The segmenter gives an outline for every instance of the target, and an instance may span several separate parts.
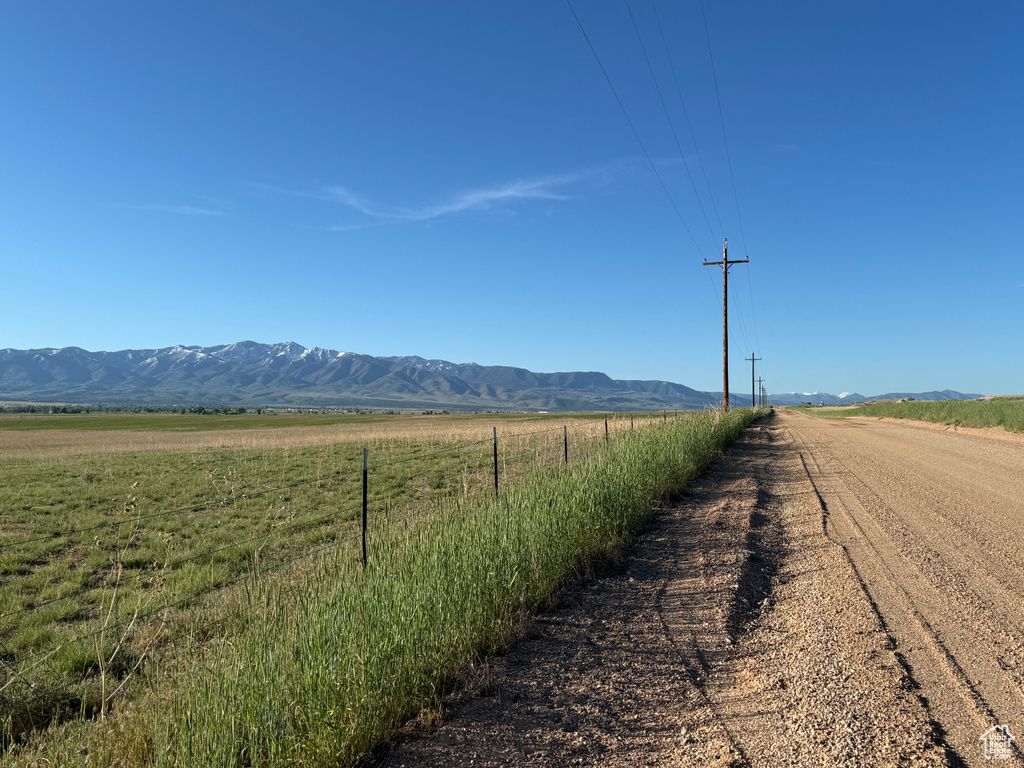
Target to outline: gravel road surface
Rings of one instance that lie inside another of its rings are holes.
[[[886,628],[956,760],[971,766],[987,764],[978,737],[999,723],[1024,742],[1024,444],[930,427],[865,419],[820,419],[789,411],[778,418],[788,431],[824,506],[829,535],[846,549]],[[1021,752],[1016,748],[1014,759],[995,764],[1020,764]]]
[[[754,425],[697,483],[664,508],[656,510],[620,565],[584,583],[568,587],[506,655],[484,659],[466,674],[440,711],[425,712],[368,761],[371,765],[398,766],[1024,766],[1016,746],[1008,760],[986,761],[979,736],[997,724],[1024,740],[1024,487],[1024,445],[874,420],[827,420],[782,411]]]

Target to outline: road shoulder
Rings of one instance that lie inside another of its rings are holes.
[[[378,753],[373,763],[386,766],[473,766],[654,765],[690,766],[777,765],[805,766],[946,765],[945,753],[928,717],[841,548],[826,538],[819,500],[785,430],[770,419],[752,427],[675,504],[653,512],[620,571],[565,589],[558,605],[534,620],[526,636],[504,656],[486,658],[464,676],[461,687],[446,700],[442,715],[424,712]]]

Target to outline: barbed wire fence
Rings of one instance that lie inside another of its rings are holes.
[[[105,553],[111,565],[105,574],[43,600],[33,600],[0,614],[0,719],[4,746],[57,721],[105,714],[112,702],[127,695],[129,682],[174,635],[168,627],[176,610],[185,609],[242,584],[257,582],[291,567],[296,568],[330,553],[357,558],[366,550],[366,537],[393,523],[425,518],[431,505],[442,505],[454,497],[479,498],[501,494],[535,471],[583,461],[626,432],[677,417],[676,411],[656,414],[614,415],[601,419],[576,420],[545,429],[503,433],[494,426],[488,438],[453,443],[425,452],[412,447],[408,455],[380,462],[367,450],[367,470],[363,475],[363,502],[344,501],[324,514],[294,519],[294,511],[269,521],[267,530],[179,557],[168,556],[157,569],[125,568],[126,557],[150,523],[188,516],[223,514],[239,504],[314,485],[326,493],[338,490],[353,479],[339,468],[327,474],[144,514],[139,512],[101,523],[0,541],[1,554],[44,543],[80,545],[83,535],[107,532],[113,545]],[[73,609],[70,616],[55,615],[52,641],[10,647],[9,638],[24,617],[89,598],[94,615],[78,621]],[[395,471],[407,486],[428,472],[423,463],[446,458],[449,462],[431,470],[441,488],[434,494],[421,493],[394,509],[389,493],[376,490],[375,480]],[[204,564],[211,568],[208,581],[184,594],[163,588],[161,575]],[[12,589],[17,580],[9,574],[0,580],[0,590]],[[266,547],[275,540],[280,545],[277,554],[264,555]],[[216,563],[225,566],[216,578],[211,566]],[[313,538],[300,540],[300,534],[313,532]],[[92,546],[104,546],[96,536]]]

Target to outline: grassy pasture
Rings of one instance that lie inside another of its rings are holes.
[[[654,501],[699,473],[714,454],[742,431],[754,415],[748,408],[725,413],[695,413],[668,420],[648,419],[634,431],[620,418],[606,447],[602,417],[571,423],[570,466],[561,466],[561,435],[550,431],[506,440],[509,457],[501,470],[509,477],[500,500],[494,500],[487,438],[465,453],[464,473],[473,472],[472,457],[483,455],[477,484],[461,481],[404,517],[395,504],[385,523],[374,528],[370,569],[360,569],[348,535],[297,570],[256,573],[226,599],[190,613],[194,620],[168,644],[174,653],[158,654],[133,678],[131,697],[114,695],[106,717],[56,724],[7,751],[4,765],[121,766],[347,766],[408,717],[437,704],[448,680],[479,653],[502,647],[521,627],[523,614],[542,605],[557,584],[598,557],[611,557]],[[391,468],[417,464],[405,444]],[[431,464],[423,464],[414,480],[429,489]],[[426,462],[444,454],[436,443],[418,455]],[[114,674],[99,687],[109,693],[122,678]]]
[[[913,401],[886,403],[872,403],[855,406],[798,408],[803,412],[818,416],[833,418],[859,416],[911,419],[951,425],[982,428],[1001,426],[1009,431],[1024,432],[1024,397],[998,397],[986,400],[958,401]]]
[[[563,451],[561,425],[568,424],[571,462],[578,462],[604,444],[604,416],[363,416],[325,425],[319,415],[292,417],[278,429],[236,430],[250,416],[185,416],[184,420],[227,424],[227,430],[181,431],[138,428],[166,415],[126,416],[135,429],[125,430],[125,414],[90,414],[88,418],[111,419],[116,429],[0,430],[0,715],[14,737],[51,719],[104,710],[122,682],[183,635],[207,637],[223,620],[215,605],[226,601],[218,587],[268,572],[301,573],[321,551],[355,558],[363,446],[370,450],[371,536],[392,524],[430,518],[445,500],[466,503],[493,495],[492,427],[499,429],[499,483],[508,488],[542,467],[559,466]],[[610,416],[610,429],[617,437],[630,428],[630,415]],[[664,418],[647,414],[633,417],[638,428]],[[55,419],[73,425],[83,414]],[[51,417],[33,415],[24,421],[48,422]]]

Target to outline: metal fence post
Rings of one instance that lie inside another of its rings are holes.
[[[605,431],[606,445],[608,444],[609,440],[609,428],[608,419],[606,415],[604,422],[605,420]]]
[[[365,568],[367,564],[367,529],[368,495],[368,450],[364,447],[363,454],[362,487],[362,557],[363,567]]]
[[[568,459],[568,447],[567,430],[567,426],[563,424],[564,448],[564,461],[567,465]]]
[[[497,498],[499,494],[499,488],[498,484],[499,480],[498,475],[498,445],[496,431],[496,425],[493,429],[493,445],[494,467],[494,485],[496,497]]]

